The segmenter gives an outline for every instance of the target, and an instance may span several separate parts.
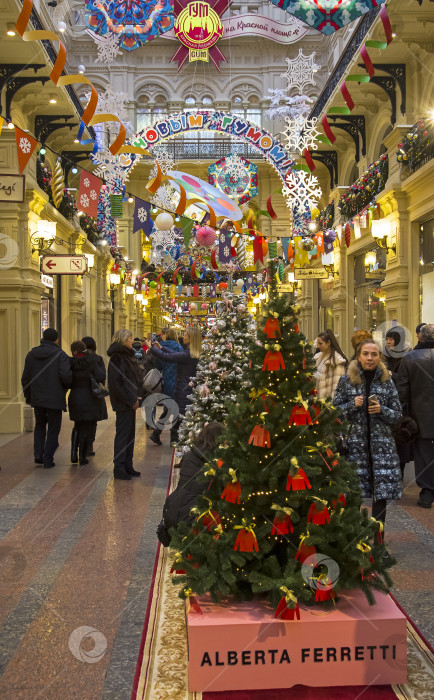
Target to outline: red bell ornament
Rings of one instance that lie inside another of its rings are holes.
[[[271,535],[285,535],[294,532],[294,528],[290,517],[288,514],[280,515],[276,514],[273,521]]]
[[[312,425],[312,420],[309,411],[301,405],[295,405],[292,410],[288,423],[290,428],[293,424],[299,426]]]
[[[259,551],[259,547],[258,545],[256,536],[252,528],[242,528],[238,534],[234,545],[234,549],[236,552],[238,548],[240,552],[248,552]]]
[[[316,525],[323,525],[327,522],[330,523],[330,515],[327,507],[316,503],[312,503],[309,510],[307,518],[307,523],[311,522]]]
[[[303,469],[299,468],[297,472],[294,476],[289,473],[287,480],[286,490],[291,490],[296,491],[300,490],[311,489],[311,485],[307,476]]]
[[[226,501],[232,503],[240,504],[241,486],[240,482],[236,481],[235,483],[229,482],[226,486],[221,495],[221,499]]]
[[[270,447],[271,445],[270,433],[264,426],[256,425],[253,429],[248,440],[248,444],[252,444],[259,447]]]

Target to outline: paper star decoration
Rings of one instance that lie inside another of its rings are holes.
[[[111,190],[117,189],[121,189],[128,175],[128,169],[124,168],[121,162],[120,157],[112,155],[108,148],[104,148],[99,150],[97,153],[91,156],[92,161],[96,167],[93,173],[104,180]]]
[[[176,170],[176,166],[174,156],[167,151],[167,146],[160,144],[149,149],[154,157],[155,161],[159,166],[164,176],[171,170]],[[157,169],[156,164],[152,169],[150,173],[151,178],[157,176]]]
[[[286,58],[286,60],[288,67],[286,72],[279,75],[287,79],[287,91],[298,90],[298,94],[302,95],[305,91],[307,85],[316,85],[313,74],[319,70],[320,66],[314,63],[316,52],[312,52],[312,54],[305,56],[301,47],[298,55],[295,59]]]
[[[163,183],[156,192],[151,199],[151,201],[155,207],[170,211],[175,211],[177,206],[179,202],[180,196],[176,190],[167,183]]]
[[[282,195],[285,197],[288,208],[292,209],[293,213],[304,212],[308,209],[314,208],[318,203],[322,195],[322,191],[317,178],[311,174],[303,170],[292,170],[286,177],[286,184],[282,189]]]
[[[285,147],[291,152],[303,153],[305,149],[318,150],[317,138],[320,133],[316,128],[317,118],[307,119],[304,116],[300,115],[292,119],[285,116],[285,128],[283,132]]]

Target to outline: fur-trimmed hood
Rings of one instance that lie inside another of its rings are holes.
[[[358,385],[362,383],[362,369],[360,364],[358,360],[354,360],[350,362],[347,373],[351,383],[355,385]],[[381,360],[376,369],[375,377],[381,379],[379,380],[383,383],[390,380],[390,375],[384,363]]]

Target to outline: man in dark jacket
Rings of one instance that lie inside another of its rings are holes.
[[[58,436],[61,428],[62,418],[62,411],[66,411],[66,392],[72,382],[72,373],[70,365],[70,358],[61,349],[58,344],[58,332],[52,328],[47,328],[43,333],[43,337],[39,346],[32,349],[26,356],[24,369],[21,380],[26,403],[33,407],[35,415],[34,444],[34,453],[35,463],[44,465],[44,468],[50,468],[55,466],[53,459],[58,445]]]
[[[396,383],[404,415],[408,415],[416,421],[419,431],[413,446],[416,482],[421,489],[417,505],[424,508],[431,508],[434,500],[434,355],[434,325],[426,324],[420,329],[421,339],[419,343],[419,348],[410,352],[402,358],[396,379]]]
[[[422,322],[423,323],[421,323],[417,325],[415,330],[418,342],[417,343],[413,349],[416,350],[416,349],[420,349],[420,343],[422,342],[421,329],[427,324]]]

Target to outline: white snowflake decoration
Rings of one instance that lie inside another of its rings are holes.
[[[98,55],[94,62],[102,62],[109,66],[113,64],[115,57],[122,54],[122,52],[119,47],[119,37],[113,33],[106,36],[99,36],[92,32],[91,34],[96,42]]]
[[[295,59],[285,58],[288,66],[286,72],[279,76],[287,79],[287,89],[288,93],[293,89],[298,91],[299,96],[303,94],[307,85],[316,85],[313,74],[319,70],[320,66],[314,63],[316,52],[313,53],[307,56],[304,55],[301,47],[298,55]]]
[[[21,151],[25,154],[26,154],[30,153],[31,147],[30,141],[26,138],[21,137],[19,142],[19,146]]]
[[[246,256],[244,264],[244,268],[247,269],[253,267],[254,267],[254,253],[249,251],[246,251]]]
[[[227,257],[229,256],[230,252],[230,248],[227,246],[225,246],[223,252],[224,252],[224,256]]]
[[[236,154],[230,154],[225,158],[225,162],[222,169],[229,177],[232,182],[237,183],[245,177],[247,173],[247,168],[245,162]]]
[[[316,207],[322,195],[322,191],[317,178],[307,171],[301,170],[294,170],[286,175],[286,184],[282,189],[282,193],[286,200],[286,205],[295,213],[300,212],[304,212],[308,209]]]
[[[316,127],[317,122],[316,118],[306,120],[304,116],[300,115],[293,119],[285,117],[285,127],[283,134],[285,142],[284,144],[287,150],[301,154],[307,149],[318,150],[317,138],[320,133]]]
[[[86,177],[83,181],[84,187],[88,188],[90,185],[90,180],[87,178]]]
[[[154,157],[155,161],[159,165],[163,175],[167,175],[171,170],[176,170],[175,161],[173,155],[168,150],[166,146],[159,144],[154,147],[149,149]],[[155,164],[150,173],[150,177],[152,178],[157,176],[157,169]]]
[[[151,199],[152,203],[158,208],[159,208],[171,211],[175,211],[179,201],[179,195],[174,188],[167,183],[163,183],[156,192]]]
[[[142,223],[146,222],[148,218],[148,214],[147,210],[143,207],[140,207],[138,210],[137,215],[140,222]]]
[[[118,187],[124,183],[128,175],[128,170],[122,166],[120,157],[116,156],[113,156],[108,148],[99,149],[97,153],[91,156],[92,161],[96,167],[93,173],[98,177],[104,179],[111,189]]]
[[[91,199],[94,200],[97,198],[97,194],[95,190],[93,189],[92,189],[89,194]]]
[[[174,226],[170,230],[164,231],[157,229],[152,233],[151,238],[152,243],[151,262],[159,266],[167,256],[167,248],[173,245],[175,241],[176,232]]]
[[[268,118],[271,119],[282,117],[288,117],[292,119],[296,118],[301,115],[307,117],[313,101],[308,95],[302,95],[288,96],[286,89],[268,89],[269,94],[268,98],[271,102],[270,106],[265,113]]]
[[[82,194],[80,197],[80,202],[81,206],[86,207],[90,206],[89,205],[89,199],[87,195],[86,194]]]

